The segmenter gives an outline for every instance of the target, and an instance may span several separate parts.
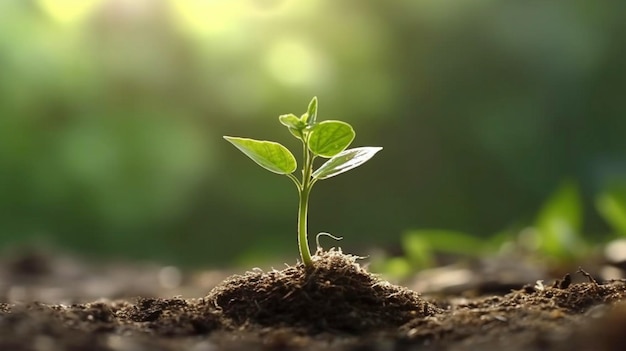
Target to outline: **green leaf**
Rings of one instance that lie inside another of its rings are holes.
[[[305,124],[305,126],[306,124],[308,128],[309,127],[311,126],[307,124],[307,122],[309,117],[308,113],[303,113],[305,114],[302,114],[300,118],[301,122]]]
[[[317,97],[313,97],[313,98],[309,104],[306,116],[307,116],[304,120],[307,124],[308,126],[312,126],[316,124],[317,115],[318,101]]]
[[[279,116],[279,119],[280,123],[289,128],[300,130],[304,128],[306,124],[293,114],[287,114]]]
[[[279,143],[268,141],[263,141],[246,138],[224,136],[224,138],[236,147],[260,166],[272,172],[279,174],[289,174],[294,172],[298,166],[295,158],[291,152],[285,147]]]
[[[334,156],[326,162],[312,174],[313,179],[326,179],[343,173],[357,167],[364,163],[374,156],[378,151],[382,150],[382,147],[360,147],[346,150]]]
[[[280,123],[287,127],[291,134],[295,137],[302,140],[303,138],[303,130],[306,126],[306,123],[299,118],[293,114],[287,114],[279,116]]]
[[[352,127],[347,123],[340,121],[329,120],[321,122],[313,127],[308,138],[308,146],[310,151],[317,156],[328,157],[334,156],[347,148],[355,137],[355,133]]]
[[[475,256],[480,256],[483,252],[486,245],[484,241],[468,233],[448,230],[428,229],[422,229],[418,230],[413,230],[405,234],[402,239],[403,247],[408,257],[412,257],[414,251],[413,246],[420,248],[416,254],[421,255],[421,247],[425,246],[434,252],[448,253],[464,255],[472,257]]]
[[[596,200],[596,207],[602,216],[613,228],[616,232],[622,235],[626,235],[626,201],[620,194],[614,191],[611,192],[607,191],[598,196]]]
[[[303,138],[303,133],[301,129],[288,128],[289,132],[295,137],[298,139],[302,140]]]
[[[375,270],[380,272],[384,275],[390,278],[395,279],[404,279],[410,276],[415,270],[407,259],[403,257],[391,257],[384,260],[384,261],[375,265],[379,267]]]
[[[413,268],[422,269],[435,266],[435,253],[431,246],[426,239],[418,235],[406,235],[402,237],[402,247],[407,261]]]
[[[569,257],[574,257],[581,249],[583,243],[581,235],[582,223],[582,201],[577,184],[571,181],[565,181],[559,187],[547,200],[538,215],[535,226],[538,231],[539,237],[540,248],[544,253],[560,259],[566,259]]]

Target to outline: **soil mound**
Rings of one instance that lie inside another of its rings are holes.
[[[23,294],[0,294],[0,350],[23,351],[150,351],[279,350],[335,350],[339,351],[372,350],[539,351],[626,351],[626,280],[596,281],[592,275],[582,270],[551,283],[535,282],[503,295],[491,294],[477,297],[472,290],[466,295],[446,295],[430,296],[427,302],[413,291],[390,284],[367,272],[357,262],[357,258],[330,250],[314,256],[315,268],[306,270],[302,264],[271,272],[254,271],[227,279],[205,297],[196,299],[140,297],[71,304],[49,304],[33,301],[12,301],[9,296],[31,296]],[[0,282],[13,289],[29,289],[33,296],[47,296],[52,282],[65,288],[63,295],[89,301],[85,291],[72,275],[55,275],[56,269],[34,275],[31,269],[3,275],[0,264]],[[108,273],[98,278],[121,287],[128,281],[115,274]],[[129,265],[124,271],[134,275],[138,270]],[[146,286],[147,291],[158,291],[158,286]],[[201,285],[198,291],[207,292]]]
[[[357,257],[344,254],[338,249],[324,252],[319,251],[313,258],[315,268],[307,269],[302,263],[279,271],[275,270],[268,272],[256,271],[231,277],[212,290],[205,299],[215,306],[228,319],[235,325],[244,326],[265,326],[297,328],[307,333],[336,332],[352,334],[363,334],[374,330],[383,331],[396,328],[415,318],[430,316],[440,312],[438,308],[420,298],[416,292],[389,283],[368,272],[357,263]]]

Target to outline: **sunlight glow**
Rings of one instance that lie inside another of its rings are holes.
[[[92,14],[96,7],[101,4],[104,0],[38,0],[38,3],[42,10],[57,22],[66,25],[76,24],[82,21]]]
[[[215,0],[187,0],[183,1],[175,0],[170,0],[170,5],[178,25],[185,30],[197,35],[212,35],[221,34],[230,30],[241,24],[249,9],[246,3],[241,1]]]
[[[286,85],[314,85],[319,83],[327,77],[328,70],[325,60],[321,55],[310,46],[300,40],[292,39],[283,39],[272,46],[265,57],[266,68],[275,79]]]

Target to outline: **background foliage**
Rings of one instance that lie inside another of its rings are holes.
[[[312,95],[320,98],[320,119],[345,119],[358,131],[354,145],[381,145],[385,151],[363,168],[320,185],[311,199],[310,232],[326,231],[346,237],[341,246],[353,253],[377,245],[396,246],[403,232],[413,228],[443,228],[485,237],[513,224],[531,222],[544,200],[567,178],[579,183],[586,222],[575,224],[591,236],[610,231],[593,208],[594,202],[623,231],[626,169],[626,65],[626,3],[610,1],[502,2],[490,0],[323,1],[267,0],[8,0],[0,2],[0,245],[42,240],[87,253],[157,259],[192,264],[244,261],[279,254],[296,258],[296,193],[288,179],[264,173],[220,138],[224,135],[246,135],[296,146],[277,120],[279,113],[303,113]]]

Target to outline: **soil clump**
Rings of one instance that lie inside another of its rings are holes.
[[[229,319],[236,325],[252,325],[296,328],[308,333],[332,332],[359,334],[396,328],[412,319],[431,316],[441,310],[420,298],[416,292],[389,283],[366,271],[356,262],[357,256],[346,255],[335,249],[314,256],[314,267],[306,270],[301,264],[278,271],[274,270],[266,273],[261,271],[249,272],[241,276],[234,276],[215,288],[207,298]]]

